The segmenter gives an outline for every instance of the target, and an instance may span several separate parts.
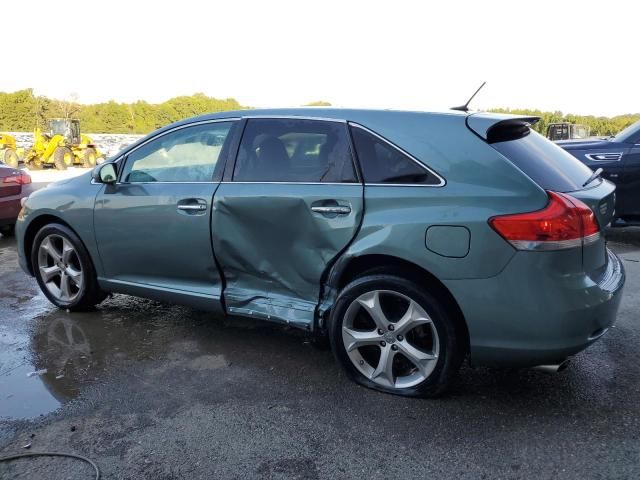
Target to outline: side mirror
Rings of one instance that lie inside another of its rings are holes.
[[[98,183],[111,184],[115,183],[117,179],[117,173],[115,167],[113,163],[105,163],[95,167],[92,173],[92,177],[94,181]]]

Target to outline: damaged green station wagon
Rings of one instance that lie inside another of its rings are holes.
[[[197,117],[161,128],[88,174],[54,184],[29,196],[16,224],[22,269],[35,276],[43,292],[58,307],[76,310],[93,307],[111,291],[179,303],[234,316],[248,316],[292,325],[329,338],[336,357],[353,380],[377,390],[411,396],[433,396],[443,391],[467,354],[473,364],[518,367],[560,364],[602,336],[615,320],[624,282],[624,270],[618,258],[607,248],[602,231],[615,213],[615,186],[529,128],[536,118],[480,113],[447,112],[439,113],[324,109],[234,111]]]

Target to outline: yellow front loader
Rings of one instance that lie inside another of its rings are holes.
[[[88,136],[80,133],[80,125],[79,120],[59,119],[50,119],[48,123],[49,130],[44,134],[39,127],[34,130],[34,144],[25,156],[24,163],[31,169],[40,169],[47,165],[51,165],[60,170],[64,170],[72,165],[79,165],[90,168],[95,166],[98,158],[101,154]]]
[[[24,154],[24,150],[22,148],[18,148],[14,137],[10,135],[0,133],[0,162],[12,167],[17,168],[21,159]]]

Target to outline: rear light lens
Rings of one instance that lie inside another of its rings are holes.
[[[3,178],[1,183],[9,184],[13,184],[24,185],[32,183],[32,179],[27,173],[22,173],[18,175],[8,176]]]
[[[600,238],[600,229],[596,218],[592,210],[581,201],[566,194],[548,191],[549,202],[544,209],[534,212],[507,215],[492,217],[489,221],[490,226],[514,247],[520,250],[558,250],[577,247],[596,241]]]

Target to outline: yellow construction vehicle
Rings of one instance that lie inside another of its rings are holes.
[[[18,148],[14,137],[10,135],[0,133],[0,161],[11,167],[16,168],[18,167],[21,157],[24,153],[22,148]]]
[[[52,165],[60,171],[74,165],[79,165],[90,168],[96,165],[98,159],[101,155],[97,148],[93,143],[90,137],[80,133],[80,120],[55,118],[48,121],[48,131],[44,134],[39,127],[34,130],[34,144],[24,157],[24,164],[31,169],[40,169],[47,165]]]

